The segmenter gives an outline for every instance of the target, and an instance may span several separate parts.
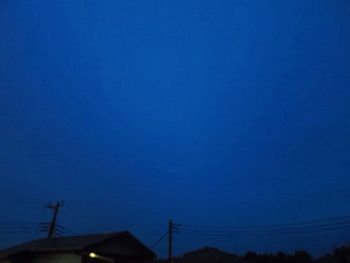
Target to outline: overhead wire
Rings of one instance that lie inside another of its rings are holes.
[[[343,228],[345,229],[350,227],[350,222],[341,222],[343,223],[328,224],[318,225],[305,227],[279,228],[254,229],[254,228],[250,229],[246,228],[242,229],[220,230],[214,230],[190,228],[179,228],[178,231],[199,232],[224,234],[227,233],[263,233],[267,232],[271,233],[298,232],[298,231],[303,232],[311,232],[316,231],[329,230],[334,228],[338,229]]]
[[[36,232],[40,230],[40,228],[37,224],[33,223],[21,223],[15,222],[17,223],[5,222],[1,222],[0,225],[0,233],[17,232],[26,232],[30,231],[32,232]]]
[[[182,224],[176,224],[176,229],[177,233],[192,235],[225,236],[233,236],[237,235],[244,236],[271,235],[279,235],[302,234],[320,232],[348,229],[350,228],[350,217],[346,216],[347,217],[341,217],[326,219],[305,221],[285,224],[241,226],[228,227],[220,226],[198,226]]]
[[[151,249],[158,245],[164,238],[168,236],[169,232],[170,231],[166,231],[159,239],[150,246]]]
[[[302,234],[313,233],[329,231],[338,230],[343,230],[346,228],[342,227],[328,227],[330,228],[322,229],[304,230],[294,231],[274,232],[236,232],[220,233],[208,232],[190,231],[182,230],[177,233],[183,234],[196,235],[206,235],[222,237],[230,237],[239,235],[240,236],[266,236],[281,235]]]
[[[310,225],[320,223],[335,223],[339,221],[342,222],[350,222],[350,216],[343,216],[341,217],[335,217],[326,219],[310,220],[297,222],[280,224],[276,224],[256,225],[231,226],[203,225],[195,225],[181,224],[177,224],[175,225],[179,227],[196,228],[217,229],[229,230],[230,229],[237,229],[250,228],[248,229],[257,228],[265,228],[269,227],[273,228],[299,226],[306,225]]]

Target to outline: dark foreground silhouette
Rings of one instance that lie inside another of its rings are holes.
[[[258,254],[254,252],[247,252],[245,255],[241,256],[229,253],[216,248],[207,247],[186,253],[180,257],[173,258],[173,263],[310,263],[314,262],[321,263],[350,263],[350,244],[336,249],[332,252],[322,257],[317,259],[313,259],[311,255],[307,251],[301,250],[295,252],[291,254],[289,254],[282,252],[262,254]],[[161,262],[168,262],[165,260],[161,260]]]

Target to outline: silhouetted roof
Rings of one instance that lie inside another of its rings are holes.
[[[142,251],[142,255],[152,258],[156,256],[152,251],[145,246],[129,232],[124,231],[122,232],[118,232],[98,234],[86,235],[72,236],[56,238],[48,239],[41,239],[22,244],[9,248],[0,251],[0,258],[6,258],[12,255],[22,253],[55,252],[80,252],[86,250],[92,249],[103,242],[116,238],[121,237],[125,239],[132,240],[138,247],[138,251]]]
[[[242,262],[249,262],[245,260],[238,257],[237,255],[226,252],[221,250],[217,248],[209,247],[205,247],[200,249],[185,253],[182,257],[176,259],[176,262],[181,263],[181,262],[185,263],[208,262],[235,262],[233,263]]]
[[[217,248],[211,247],[207,247],[207,246],[200,249],[185,253],[183,256],[183,258],[203,258],[201,257],[210,258],[236,258],[237,256],[233,254],[223,251]]]

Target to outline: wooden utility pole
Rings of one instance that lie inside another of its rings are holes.
[[[169,263],[172,263],[172,247],[173,231],[174,227],[173,222],[170,218],[169,222],[168,237],[168,259]]]
[[[63,200],[62,202],[56,202],[55,204],[51,203],[46,206],[48,208],[53,210],[53,216],[50,225],[49,225],[47,238],[49,239],[53,237],[55,230],[59,208],[63,206],[64,204]]]

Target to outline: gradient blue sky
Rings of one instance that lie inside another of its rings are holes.
[[[147,244],[151,244],[166,230],[168,217],[185,224],[230,226],[235,225],[272,224],[349,215],[350,179],[350,0],[238,1],[181,0],[172,1],[10,0],[1,0],[0,5],[0,129],[1,222],[33,222],[49,220],[51,214],[42,207],[49,201],[66,200],[59,221],[75,234],[129,229]],[[249,238],[216,238],[175,235],[175,255],[205,245],[211,245],[233,252],[307,249],[316,255],[326,252],[335,244],[350,241],[348,231],[307,235]],[[1,247],[40,236],[35,234],[0,235]],[[166,242],[154,248],[161,257],[166,255]]]

